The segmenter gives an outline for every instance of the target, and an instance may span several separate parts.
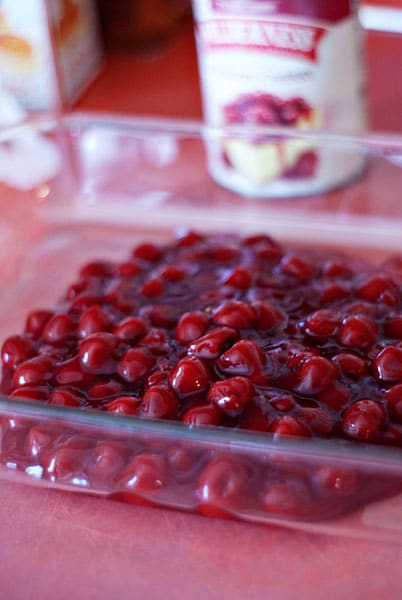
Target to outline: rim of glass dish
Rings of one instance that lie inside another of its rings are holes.
[[[402,450],[398,448],[360,443],[352,440],[342,439],[276,437],[270,433],[220,427],[211,427],[207,426],[197,427],[186,426],[181,421],[173,421],[141,418],[134,416],[112,415],[97,411],[84,410],[72,407],[65,407],[46,404],[40,401],[13,399],[0,394],[0,417],[20,417],[26,419],[49,419],[55,424],[80,428],[89,428],[101,433],[132,435],[139,434],[163,438],[178,442],[213,444],[215,448],[220,446],[222,451],[259,452],[267,452],[298,457],[304,459],[312,458],[321,460],[332,459],[339,463],[350,464],[353,460],[353,466],[368,466],[372,468],[402,468]]]
[[[91,112],[77,111],[58,116],[33,116],[21,123],[3,128],[0,132],[0,142],[5,141],[12,135],[33,129],[46,132],[58,126],[85,126],[89,125],[114,128],[137,133],[171,134],[180,138],[187,137],[196,137],[204,139],[211,139],[224,136],[232,136],[240,138],[261,137],[295,138],[318,141],[323,144],[363,146],[373,151],[402,152],[402,133],[373,132],[369,131],[357,132],[318,130],[303,130],[291,127],[279,126],[230,125],[218,126],[208,124],[200,120],[147,116],[136,116],[103,112]]]
[[[263,451],[294,455],[304,458],[312,457],[321,459],[330,458],[347,463],[351,461],[364,465],[388,467],[402,467],[402,449],[359,443],[351,440],[314,438],[276,438],[272,434],[219,427],[207,427],[193,428],[176,421],[147,420],[136,417],[128,417],[78,409],[58,407],[30,400],[11,399],[0,394],[0,416],[18,416],[36,419],[51,419],[62,424],[80,427],[92,427],[103,432],[126,434],[146,434],[165,437],[181,441],[220,444],[224,450]],[[362,132],[358,134],[322,131],[301,131],[294,128],[237,126],[223,127],[210,126],[200,121],[174,118],[119,115],[104,113],[73,112],[60,116],[35,116],[19,124],[6,127],[0,131],[0,143],[26,131],[48,132],[59,127],[70,129],[74,127],[96,126],[117,129],[136,134],[174,135],[179,138],[197,137],[206,140],[229,135],[239,137],[262,136],[313,139],[325,144],[364,146],[370,152],[389,155],[395,152],[402,154],[402,135],[383,133]]]

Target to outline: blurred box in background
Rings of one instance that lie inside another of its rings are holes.
[[[89,83],[96,74],[100,66],[102,53],[98,33],[95,7],[92,0],[0,0],[0,82],[28,111],[55,111],[70,105]]]

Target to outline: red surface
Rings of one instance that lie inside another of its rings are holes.
[[[76,104],[76,109],[103,111],[144,115],[153,115],[189,118],[199,118],[201,114],[201,104],[198,77],[196,53],[191,25],[188,25],[179,36],[155,49],[141,54],[119,54],[108,56],[105,61],[104,69],[93,84]]]
[[[56,598],[60,600],[146,599],[238,600],[340,598],[373,599],[402,597],[402,583],[400,572],[402,545],[392,546],[375,542],[314,535],[277,528],[210,519],[163,510],[149,509],[84,496],[32,488],[1,481],[0,493],[0,597],[9,600],[44,600]],[[196,118],[202,115],[192,31],[188,28],[176,40],[147,56],[118,56],[108,58],[102,73],[77,104],[78,109]],[[399,75],[402,52],[402,37],[371,33],[367,37],[367,64],[370,115],[374,129],[402,131],[402,79]]]
[[[13,506],[12,512],[2,513],[0,525],[1,540],[0,561],[1,598],[9,600],[68,600],[72,598],[90,600],[184,600],[288,600],[339,599],[348,598],[363,599],[400,598],[402,587],[400,576],[401,547],[381,545],[377,543],[309,535],[305,533],[188,515],[176,512],[132,506],[111,501],[52,491],[41,491],[3,482],[0,488],[0,506]]]

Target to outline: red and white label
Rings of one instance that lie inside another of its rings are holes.
[[[317,60],[317,47],[326,30],[322,27],[276,21],[258,21],[231,19],[220,19],[201,23],[198,27],[199,38],[205,51],[222,48],[241,48],[245,50],[270,51],[291,54],[313,61]]]

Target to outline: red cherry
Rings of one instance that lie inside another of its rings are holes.
[[[85,264],[80,270],[79,275],[81,279],[85,279],[101,277],[109,277],[112,273],[112,265],[105,261],[96,261]]]
[[[297,344],[289,344],[286,350],[287,366],[291,369],[299,369],[304,361],[314,356],[319,356],[319,350],[313,347],[304,347]],[[282,355],[279,353],[279,357]],[[274,359],[275,361],[275,354]]]
[[[152,354],[159,355],[163,355],[169,352],[170,348],[166,332],[159,328],[151,328],[141,340],[141,345],[147,348]]]
[[[331,259],[324,262],[321,269],[323,277],[328,278],[350,278],[351,274],[352,274],[351,270],[347,267],[345,263],[340,260],[336,259]]]
[[[2,345],[1,354],[2,362],[4,367],[12,369],[16,368],[21,363],[32,357],[36,354],[34,343],[30,340],[20,335],[14,335],[7,338]]]
[[[288,415],[285,415],[278,418],[269,426],[268,431],[273,434],[277,437],[288,436],[305,437],[309,437],[310,435],[309,431],[299,420],[292,416]]]
[[[314,477],[314,481],[320,491],[337,497],[352,496],[357,493],[361,485],[360,479],[358,475],[354,470],[346,468],[324,465],[318,469]]]
[[[168,419],[177,417],[179,406],[179,400],[175,393],[166,385],[153,385],[147,389],[143,397],[141,408],[141,415],[149,418],[164,419]]]
[[[263,301],[252,304],[256,314],[257,323],[256,321],[256,327],[261,330],[272,333],[282,324],[283,324],[286,318],[283,312],[278,309],[270,303],[266,301]]]
[[[45,342],[50,343],[61,343],[69,340],[75,337],[76,333],[76,327],[71,316],[65,313],[60,313],[54,315],[49,319],[44,327],[42,337]]]
[[[162,252],[160,248],[154,244],[150,243],[142,243],[135,248],[132,253],[133,257],[142,260],[149,262],[156,262],[160,260],[163,256]]]
[[[30,313],[27,317],[25,324],[25,333],[30,336],[36,339],[40,337],[46,324],[53,315],[53,311],[43,310],[35,310]]]
[[[91,479],[98,478],[104,482],[115,476],[124,466],[127,452],[120,444],[108,441],[102,441],[97,443],[93,449],[91,454],[90,469]]]
[[[265,364],[265,357],[263,352],[259,346],[250,340],[241,340],[237,342],[219,358],[217,362],[220,369],[226,373],[236,375],[245,375],[245,376],[260,372],[263,368]]]
[[[331,361],[321,356],[313,356],[305,359],[302,363],[298,372],[298,381],[297,389],[300,393],[307,394],[315,394],[324,390],[332,384],[336,377],[336,369]]]
[[[243,246],[251,248],[256,257],[266,260],[275,260],[281,258],[282,254],[282,251],[279,245],[272,239],[268,236],[264,235],[253,235],[247,237],[243,239]]]
[[[239,334],[235,329],[227,327],[218,327],[211,330],[206,334],[189,345],[188,352],[200,358],[211,359],[216,358],[230,345],[239,338]]]
[[[143,318],[135,317],[127,317],[118,323],[113,330],[113,334],[120,340],[129,343],[134,343],[145,334],[147,329],[146,323]]]
[[[166,486],[168,479],[168,470],[166,460],[162,455],[150,452],[142,452],[129,461],[128,463],[120,473],[117,479],[117,484],[139,494],[146,494],[153,493]]]
[[[384,396],[388,409],[391,419],[397,421],[398,423],[402,423],[402,383],[399,383],[386,390]]]
[[[85,337],[98,332],[106,332],[110,330],[111,326],[111,321],[107,314],[101,309],[99,305],[93,305],[82,314],[79,320],[78,327],[78,333],[80,337]]]
[[[238,248],[228,245],[222,244],[210,245],[210,255],[209,253],[210,260],[225,264],[229,263],[237,258],[239,254]]]
[[[142,268],[138,262],[131,260],[133,261],[127,261],[119,264],[115,266],[114,272],[116,276],[123,278],[131,278],[135,277],[142,272]]]
[[[245,407],[252,399],[254,395],[254,389],[249,379],[240,376],[233,377],[213,383],[208,391],[207,400],[211,403],[216,405],[227,415],[232,417],[240,415]]]
[[[370,318],[375,318],[375,306],[367,302],[361,301],[354,301],[342,307],[342,309],[345,314],[358,315],[364,315]]]
[[[178,282],[182,280],[186,277],[187,273],[185,269],[172,265],[168,265],[160,270],[160,276],[169,281],[174,282]]]
[[[128,350],[121,359],[118,364],[117,370],[120,376],[127,382],[135,382],[144,380],[154,365],[155,359],[147,348],[135,347]]]
[[[85,387],[93,381],[94,376],[82,370],[80,361],[78,357],[74,357],[67,360],[55,367],[55,376],[56,382],[60,385],[73,385],[80,388]]]
[[[293,480],[289,479],[284,481],[275,481],[269,482],[264,491],[262,496],[264,509],[271,514],[289,517],[304,517],[310,515],[314,509],[313,499],[307,486],[302,480]]]
[[[25,468],[26,461],[25,457],[26,453],[27,438],[28,428],[16,420],[2,418],[2,431],[1,448],[2,460],[5,464],[10,463],[14,466],[18,464],[23,459]]]
[[[192,231],[185,231],[176,237],[175,245],[179,248],[186,247],[190,247],[195,245],[202,241],[203,241],[204,237],[200,233]]]
[[[29,455],[35,458],[41,456],[42,452],[48,448],[54,443],[57,436],[53,427],[44,425],[39,426],[35,426],[31,428],[27,436],[27,449]]]
[[[147,378],[146,383],[146,387],[150,387],[154,385],[163,384],[167,383],[168,373],[168,368],[165,369],[167,370],[157,370],[152,372]]]
[[[221,424],[222,420],[222,414],[218,407],[214,405],[204,404],[206,405],[201,405],[191,408],[184,413],[182,417],[182,421],[186,424],[190,426],[217,426]]]
[[[373,363],[373,370],[376,377],[382,381],[396,381],[402,379],[402,349],[394,346],[387,346],[381,350],[376,357]]]
[[[15,389],[10,395],[11,397],[31,400],[48,401],[50,396],[50,392],[47,386],[39,385],[28,385]]]
[[[115,395],[121,393],[122,389],[122,385],[117,381],[111,379],[111,380],[100,381],[91,386],[88,390],[88,397],[92,402],[99,401],[104,399]]]
[[[54,482],[61,481],[63,482],[80,481],[86,485],[86,478],[83,472],[83,466],[85,463],[86,453],[85,449],[70,447],[64,445],[54,450],[51,450],[42,457],[42,462],[46,470],[47,475],[50,481]]]
[[[351,353],[342,352],[336,355],[332,359],[333,362],[342,376],[351,377],[357,379],[359,379],[364,376],[367,372],[367,363],[363,359],[358,356]]]
[[[364,280],[357,288],[357,294],[362,298],[371,302],[379,301],[385,297],[387,299],[386,304],[395,305],[398,300],[397,289],[394,283],[390,277],[384,274],[375,274],[377,275],[372,275]],[[391,292],[395,300],[395,304],[394,302],[389,303],[390,297],[387,293]]]
[[[342,429],[345,435],[354,439],[365,442],[374,441],[378,439],[384,419],[384,410],[378,403],[371,400],[364,399],[356,402],[347,408],[343,414],[342,419]]]
[[[272,238],[265,234],[256,233],[258,234],[252,234],[243,238],[242,242],[242,246],[254,248],[261,244],[265,244],[269,246],[273,246],[276,247],[277,245]]]
[[[227,301],[221,305],[214,313],[213,319],[216,324],[231,327],[237,329],[250,329],[256,321],[256,314],[252,306],[246,302],[236,301]]]
[[[213,515],[215,510],[219,511],[220,509],[227,510],[234,510],[241,507],[244,501],[244,497],[247,492],[249,477],[246,467],[239,460],[223,457],[216,457],[207,464],[202,471],[199,478],[197,486],[197,494],[203,506],[203,513]]]
[[[370,347],[376,341],[378,334],[378,327],[374,321],[364,315],[348,316],[343,320],[340,329],[338,339],[343,346],[359,349],[364,349]]]
[[[302,282],[306,282],[313,276],[314,272],[314,266],[307,260],[295,254],[286,254],[282,259],[280,263],[280,268],[283,273],[290,276],[294,277]]]
[[[230,270],[225,276],[222,282],[223,284],[239,289],[243,290],[248,288],[251,284],[252,280],[252,275],[249,269],[245,267],[238,266]]]
[[[91,306],[100,304],[103,300],[103,297],[98,295],[92,294],[82,294],[75,298],[71,306],[70,312],[76,314],[81,314],[91,307]]]
[[[29,385],[35,385],[42,384],[50,380],[53,375],[53,363],[49,358],[42,356],[38,356],[27,360],[22,363],[20,363],[15,372],[13,378],[13,383],[15,387],[19,387]]]
[[[137,415],[141,402],[139,398],[132,396],[127,395],[117,397],[110,401],[105,405],[105,409],[107,412],[124,415]]]
[[[348,284],[342,283],[330,282],[330,283],[322,285],[319,290],[321,302],[324,304],[332,303],[338,300],[342,300],[346,298],[350,295],[350,290]]]
[[[196,357],[190,357],[180,360],[170,373],[169,378],[169,382],[174,391],[178,394],[179,397],[185,397],[193,394],[202,392],[206,390],[210,382],[210,375],[207,368],[202,360]]]
[[[164,291],[164,285],[163,281],[159,278],[154,277],[148,280],[144,282],[144,283],[140,289],[140,293],[145,297],[154,298],[162,295]]]
[[[113,373],[116,367],[115,352],[117,345],[117,339],[113,334],[100,332],[93,334],[82,341],[79,345],[78,352],[80,365],[83,370],[93,374],[105,375]]]
[[[83,293],[83,292],[87,290],[89,286],[90,285],[89,280],[81,280],[77,282],[72,284],[67,288],[65,296],[66,300],[70,300],[69,301],[73,300]]]
[[[66,389],[57,389],[52,392],[50,399],[50,403],[54,405],[61,406],[79,407],[81,404],[81,396],[73,391]]]
[[[202,336],[208,328],[209,318],[207,314],[201,311],[185,312],[180,318],[177,324],[175,335],[176,339],[182,344],[186,344]]]
[[[175,444],[166,448],[166,454],[169,465],[175,477],[175,479],[181,482],[187,481],[192,482],[194,477],[195,470],[198,465],[198,458],[188,445],[179,445]]]
[[[338,329],[340,321],[338,313],[336,311],[328,309],[320,309],[307,317],[304,327],[307,334],[314,337],[325,338],[335,335]]]

